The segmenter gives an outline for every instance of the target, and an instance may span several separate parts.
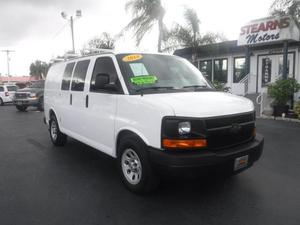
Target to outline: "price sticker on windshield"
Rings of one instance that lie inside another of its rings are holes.
[[[150,75],[146,75],[148,76],[139,76],[131,77],[130,79],[131,83],[135,84],[136,85],[154,84],[157,82],[158,78],[156,76]]]
[[[132,62],[137,61],[143,58],[143,56],[139,54],[131,54],[133,55],[128,55],[122,58],[123,61],[126,62]]]

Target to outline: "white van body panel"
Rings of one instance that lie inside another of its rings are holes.
[[[163,104],[159,101],[156,101],[155,97],[151,98],[155,95],[119,95],[118,98],[118,103],[116,120],[115,124],[116,136],[123,130],[129,130],[135,133],[140,136],[147,145],[158,148],[161,148],[161,124],[163,116],[175,116],[174,112],[172,108],[169,104]]]
[[[176,116],[187,117],[195,117],[202,118],[219,116],[226,115],[243,113],[255,110],[254,109],[254,106],[251,100],[246,98],[227,93],[214,91],[201,91],[197,92],[189,92],[157,94],[147,95],[143,95],[147,102],[148,101],[156,102],[158,104],[171,106]]]
[[[49,117],[50,108],[51,109],[55,112],[58,117],[58,123],[60,123],[59,116],[61,112],[59,111],[60,107],[58,107],[62,104],[61,97],[61,84],[63,73],[65,68],[65,64],[59,63],[51,66],[48,72],[46,82],[45,80],[44,101],[44,109],[46,121],[48,122],[50,118]]]

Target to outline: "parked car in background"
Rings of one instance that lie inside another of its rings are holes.
[[[29,86],[27,88],[21,89],[15,93],[14,103],[16,107],[19,111],[26,111],[26,109],[30,106],[37,107],[39,111],[43,111],[44,109],[44,80],[39,80],[41,81],[36,81],[34,82]]]
[[[6,103],[10,103],[14,101],[13,100],[15,93],[18,89],[19,88],[15,85],[6,84],[4,85],[0,85],[0,106],[2,106]]]

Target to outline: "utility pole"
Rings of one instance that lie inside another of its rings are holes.
[[[71,16],[69,17],[65,12],[61,12],[61,15],[62,17],[70,22],[71,31],[72,45],[72,52],[75,53],[75,47],[74,32],[74,23],[75,19],[79,18],[83,15],[82,14],[81,10],[76,10],[76,16]]]
[[[7,58],[7,76],[10,77],[10,63],[9,65],[10,59],[9,54],[12,52],[16,52],[13,50],[2,50],[2,52],[6,52]]]

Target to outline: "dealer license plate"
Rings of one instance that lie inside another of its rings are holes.
[[[244,155],[246,156],[239,157],[235,159],[234,164],[234,170],[236,171],[241,169],[247,167],[248,163],[248,159],[249,157],[248,155]]]

